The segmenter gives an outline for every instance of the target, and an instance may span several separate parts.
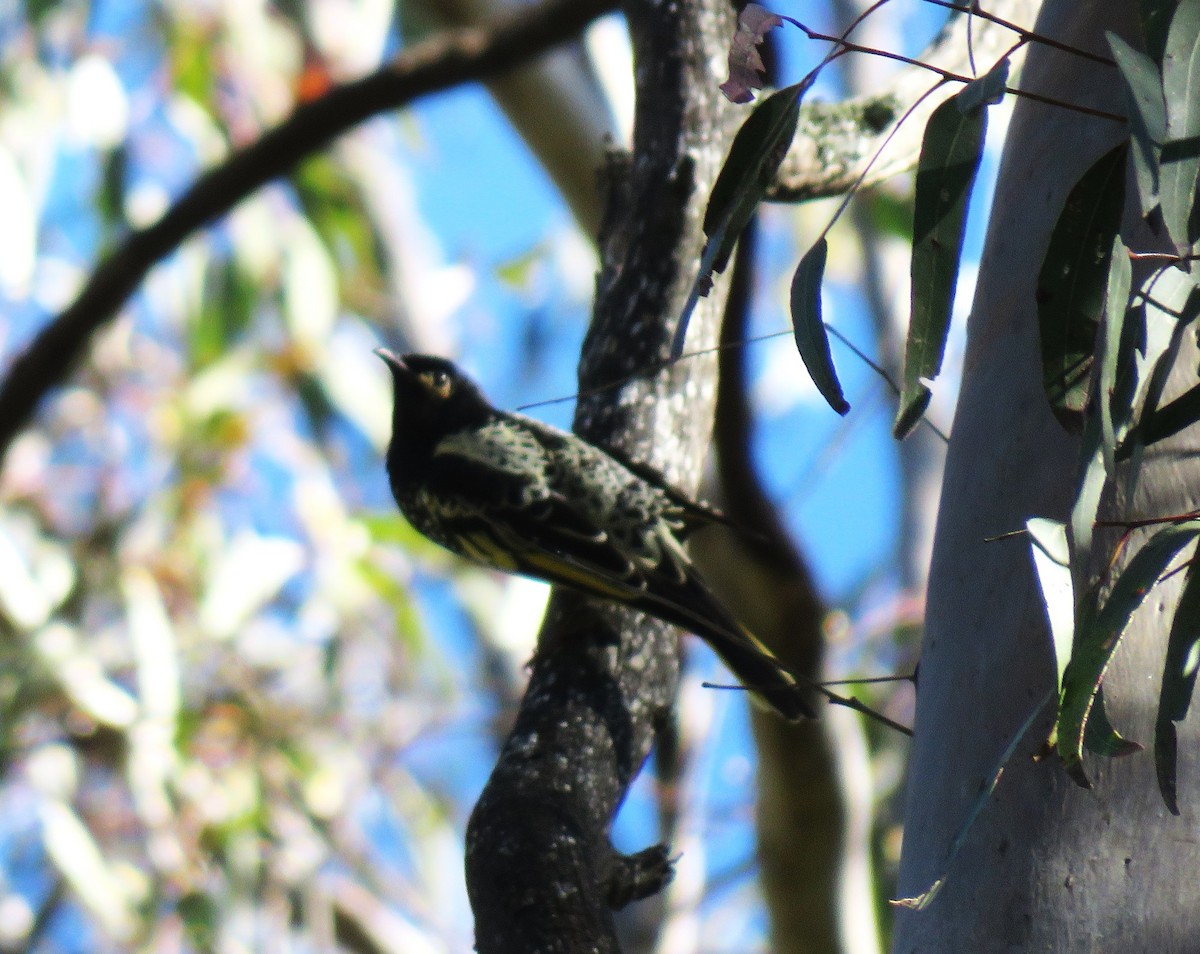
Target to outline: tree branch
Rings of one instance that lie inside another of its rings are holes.
[[[608,837],[613,814],[652,746],[656,724],[673,701],[679,668],[677,630],[633,612],[555,592],[518,720],[468,826],[467,884],[476,918],[476,943],[480,954],[618,950],[610,909],[615,904],[657,891],[671,875],[662,846],[625,858],[614,851]],[[660,469],[674,484],[695,492],[712,423],[715,363],[713,356],[665,367],[676,319],[689,290],[701,247],[703,204],[731,140],[737,114],[720,97],[710,63],[718,61],[734,27],[731,5],[722,0],[704,0],[672,5],[631,1],[626,8],[637,64],[637,111],[632,159],[614,156],[609,172],[610,202],[600,242],[602,258],[594,314],[581,361],[577,432]],[[713,345],[725,288],[721,282],[693,319],[691,345]]]
[[[17,434],[28,424],[41,398],[66,378],[96,332],[114,317],[152,267],[176,249],[189,235],[230,211],[237,203],[359,123],[379,113],[411,102],[419,97],[504,73],[547,49],[577,35],[592,20],[615,7],[615,0],[548,0],[499,25],[448,32],[408,49],[382,69],[298,107],[286,121],[202,176],[153,226],[134,232],[98,266],[73,303],[53,320],[14,362],[0,389],[0,461]]]

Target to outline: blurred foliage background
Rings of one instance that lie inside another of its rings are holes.
[[[458,356],[502,407],[571,395],[596,258],[571,209],[483,90],[464,87],[370,121],[302,163],[163,261],[8,452],[0,478],[0,950],[470,951],[473,935],[461,875],[464,823],[512,714],[546,590],[468,568],[419,539],[393,511],[381,464],[391,416],[386,374],[370,351],[379,344]],[[161,215],[198,175],[340,81],[364,74],[438,25],[419,5],[372,0],[0,2],[0,353],[7,364],[76,294],[99,256]],[[856,413],[843,423],[819,403],[789,340],[785,298],[798,235],[821,227],[830,205],[764,212],[752,331],[769,338],[748,349],[761,423],[756,452],[786,524],[802,539],[819,541],[814,570],[830,602],[831,669],[841,677],[906,667],[923,590],[921,542],[905,533],[901,488],[911,476],[886,436],[891,413],[886,385],[846,350],[834,351]],[[741,699],[688,685],[683,718],[702,721],[704,746],[678,781],[687,829],[710,839],[696,913],[698,950],[761,950],[765,926],[754,886],[749,737]],[[895,358],[893,308],[904,309],[905,184],[872,197],[834,245],[832,321],[886,364]],[[584,46],[618,143],[627,134],[629,55],[617,17],[594,25]],[[643,778],[619,819],[617,842],[634,849],[654,839],[660,788]],[[895,740],[873,733],[871,798],[886,805],[900,781]],[[886,810],[875,837],[885,873],[898,848]],[[688,643],[694,669],[720,679],[707,652]],[[904,720],[910,699],[889,692],[876,701]],[[532,412],[562,426],[569,403]],[[783,51],[789,76],[814,52]]]

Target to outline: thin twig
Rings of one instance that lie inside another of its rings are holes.
[[[887,370],[871,359],[842,333],[836,328],[828,323],[824,323],[826,330],[835,337],[884,380],[895,396],[900,396],[901,390]],[[948,445],[949,441],[949,436],[925,416],[922,416],[921,421],[927,427],[944,443]]]
[[[1025,28],[1003,18],[987,12],[974,2],[969,5],[964,5],[947,0],[923,0],[931,4],[980,18],[1017,33],[1023,41],[1036,43],[1109,66],[1116,66],[1111,58],[1072,46],[1047,36]]]
[[[975,77],[965,75],[895,52],[853,43],[841,37],[817,32],[797,21],[784,17],[804,32],[809,39],[838,44],[838,49],[825,61],[848,52],[855,52],[877,56],[929,71],[941,78],[942,82],[957,82],[965,85],[974,81]],[[1125,116],[1013,87],[1005,86],[1005,92],[1011,95],[1124,124],[1128,121]]]

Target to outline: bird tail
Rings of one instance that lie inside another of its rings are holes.
[[[737,634],[706,625],[703,630],[695,633],[706,641],[724,662],[738,681],[749,691],[751,699],[759,708],[770,708],[789,721],[815,717],[815,713],[796,682],[774,655],[743,627],[737,626]],[[700,630],[699,626],[692,624],[693,631]]]
[[[683,579],[669,583],[660,579],[641,602],[655,604],[646,607],[650,612],[678,625],[703,639],[718,655],[751,696],[752,701],[761,708],[770,708],[789,721],[815,717],[815,712],[797,682],[776,657],[748,630],[738,623],[702,580],[690,564],[682,566]]]

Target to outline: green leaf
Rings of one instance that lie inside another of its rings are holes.
[[[832,361],[829,341],[821,313],[821,287],[828,245],[823,236],[802,258],[795,272],[791,286],[790,305],[794,335],[799,352],[811,378],[824,398],[837,413],[844,416],[851,407],[846,401]]]
[[[107,229],[114,229],[126,225],[125,208],[125,197],[129,160],[128,150],[124,144],[107,151],[102,160],[102,175],[98,191],[96,205],[104,225]]]
[[[1195,215],[1197,178],[1200,173],[1200,0],[1180,0],[1170,25],[1163,63],[1163,95],[1166,103],[1167,123],[1167,138],[1162,151],[1160,174],[1160,199],[1164,221],[1172,240],[1181,248],[1189,246],[1196,236],[1196,226],[1200,216]]]
[[[971,188],[981,159],[986,130],[986,110],[963,114],[953,97],[936,108],[925,130],[916,177],[912,260],[911,265],[912,305],[905,359],[904,382],[892,434],[899,439],[907,435],[920,419],[932,396],[923,381],[935,378],[940,370],[950,323]]]
[[[1086,403],[1098,322],[1104,305],[1113,239],[1118,232],[1124,197],[1124,163],[1128,144],[1122,143],[1095,162],[1070,192],[1054,228],[1039,275],[1037,297],[1043,369],[1043,383],[1051,409],[1063,425],[1076,430]]]
[[[1100,377],[1099,392],[1101,440],[1105,470],[1111,474],[1115,469],[1116,443],[1116,426],[1114,419],[1126,421],[1130,408],[1123,406],[1114,408],[1114,403],[1122,400],[1123,393],[1118,391],[1118,372],[1121,360],[1125,318],[1128,312],[1132,277],[1132,263],[1126,248],[1119,235],[1114,237],[1110,260],[1104,311],[1104,333],[1101,339]]]
[[[381,242],[372,225],[373,219],[365,205],[359,187],[328,154],[317,154],[304,161],[292,173],[291,182],[307,217],[336,263],[340,287],[350,306],[354,307],[357,300],[372,301],[382,295],[386,280],[383,274]]]
[[[1084,735],[1084,747],[1092,753],[1110,758],[1120,758],[1142,750],[1144,746],[1121,735],[1112,725],[1107,714],[1104,698],[1103,685],[1096,694],[1091,712],[1086,725]]]
[[[1132,156],[1142,215],[1147,216],[1159,203],[1159,173],[1161,149],[1167,134],[1167,117],[1159,69],[1151,59],[1133,48],[1117,35],[1107,31],[1106,36],[1121,76],[1123,96],[1129,121],[1132,146]]]
[[[1085,735],[1107,667],[1134,612],[1177,554],[1200,534],[1200,520],[1189,520],[1167,526],[1159,531],[1141,548],[1118,578],[1102,608],[1092,616],[1097,594],[1094,588],[1082,602],[1073,653],[1063,678],[1056,732],[1058,753],[1071,777],[1084,787],[1091,787],[1081,763]]]
[[[180,919],[186,939],[196,950],[211,950],[216,946],[220,921],[221,908],[212,897],[199,891],[191,891],[179,898],[176,907],[176,912]]]
[[[1094,525],[1107,477],[1111,471],[1106,470],[1100,422],[1098,415],[1087,415],[1080,450],[1080,462],[1070,520],[1074,564],[1081,567],[1089,567]]]
[[[911,197],[906,194],[896,194],[890,191],[879,190],[861,193],[858,198],[867,211],[872,225],[882,236],[898,238],[908,245],[912,242],[913,210]]]
[[[24,5],[26,16],[35,29],[40,28],[44,19],[59,8],[62,4],[62,0],[25,0]]]
[[[226,356],[240,340],[252,321],[259,303],[259,289],[235,262],[225,259],[210,260],[200,310],[188,327],[188,355],[193,371],[201,370]]]
[[[1156,721],[1154,751],[1157,779],[1164,802],[1173,814],[1179,814],[1176,798],[1176,724],[1187,716],[1200,662],[1200,574],[1194,561],[1188,570],[1182,593],[1177,604],[1169,636]]]
[[[672,349],[672,356],[677,358],[682,352],[689,320],[699,298],[711,288],[713,274],[724,270],[737,241],[771,183],[793,140],[798,121],[801,98],[812,82],[808,80],[780,90],[762,100],[736,134],[728,155],[711,192],[704,221],[704,230],[707,237],[696,279],[678,323]]]

